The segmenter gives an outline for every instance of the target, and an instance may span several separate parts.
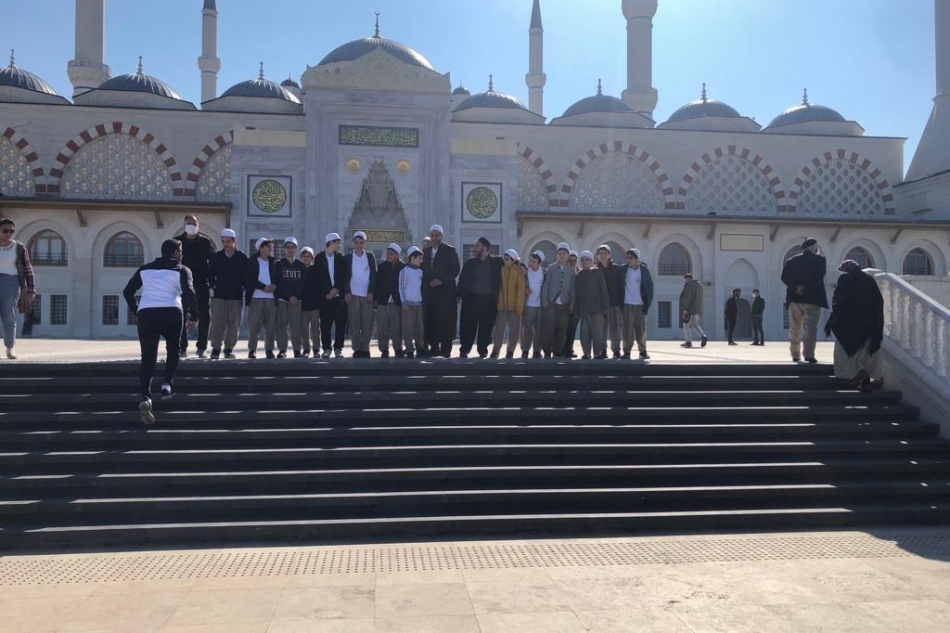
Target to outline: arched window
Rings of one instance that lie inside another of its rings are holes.
[[[904,260],[903,267],[903,275],[918,275],[925,276],[934,274],[934,266],[932,257],[923,248],[915,248],[907,254]]]
[[[144,263],[144,249],[138,238],[131,233],[123,231],[117,234],[110,239],[105,248],[103,266],[108,267],[138,267]]]
[[[545,255],[545,259],[542,265],[547,266],[556,260],[556,254],[557,248],[554,243],[545,240],[534,245],[526,255],[522,259],[526,264],[529,260],[530,254],[538,250],[542,251]]]
[[[845,258],[855,261],[863,268],[873,268],[875,267],[873,258],[867,250],[861,247],[855,247],[849,250]]]
[[[685,247],[678,243],[671,243],[661,251],[658,262],[658,275],[682,276],[689,273],[693,273],[691,259],[689,254]]]
[[[44,266],[68,266],[67,246],[64,240],[57,232],[48,229],[38,232],[29,243],[29,247],[30,255],[33,265]]]

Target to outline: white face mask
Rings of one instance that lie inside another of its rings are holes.
[[[184,229],[186,234],[190,236],[194,236],[198,234],[198,226],[189,224],[184,226]]]

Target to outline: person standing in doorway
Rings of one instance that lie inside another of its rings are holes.
[[[215,254],[210,271],[210,284],[213,291],[210,332],[211,342],[211,359],[216,360],[221,356],[223,341],[224,347],[224,358],[229,359],[235,358],[233,351],[238,339],[244,303],[245,279],[248,262],[248,256],[236,248],[236,232],[231,229],[224,229],[221,234],[222,249]]]
[[[753,301],[751,307],[751,325],[754,339],[752,345],[756,345],[760,346],[764,345],[764,334],[763,323],[765,307],[765,302],[757,288],[752,291]]]
[[[305,296],[311,296],[320,301],[320,322],[323,351],[322,357],[327,360],[332,352],[336,358],[341,358],[345,341],[347,315],[343,292],[346,287],[347,279],[346,262],[343,254],[339,252],[342,246],[342,241],[339,233],[331,232],[325,236],[325,250],[316,256],[313,266],[309,269]],[[316,342],[314,354],[316,358]]]
[[[277,274],[276,260],[273,256],[273,242],[266,238],[259,238],[255,245],[257,252],[249,258],[245,280],[245,302],[248,307],[248,359],[255,359],[260,335],[263,328],[265,338],[265,356],[269,359],[275,358],[274,351],[277,307],[275,297]]]
[[[197,216],[193,214],[185,215],[183,232],[174,238],[182,243],[183,252],[182,263],[191,270],[198,303],[198,318],[196,352],[198,357],[204,357],[208,343],[208,333],[210,325],[210,281],[209,274],[216,251],[211,239],[206,235],[199,232],[200,224]],[[183,329],[180,339],[180,358],[187,358],[188,332]]]
[[[426,338],[430,356],[450,358],[456,332],[456,323],[458,318],[457,287],[457,280],[460,270],[460,263],[457,251],[454,247],[443,242],[444,231],[441,225],[435,224],[430,227],[430,246],[425,248],[422,267],[424,274],[424,314]]]
[[[12,219],[4,218],[0,220],[0,322],[2,322],[4,343],[7,359],[16,360],[17,356],[15,349],[18,313],[29,313],[36,296],[35,276],[27,246],[14,239],[16,227]]]
[[[148,426],[155,423],[151,393],[151,383],[156,369],[159,339],[164,338],[166,342],[166,360],[164,368],[164,380],[160,392],[163,400],[171,398],[174,394],[173,384],[179,361],[181,331],[195,328],[198,307],[189,269],[182,264],[182,242],[176,239],[164,240],[161,249],[161,257],[137,269],[124,288],[123,295],[131,312],[136,315],[138,336],[141,353],[139,373],[141,396],[138,407],[141,421]],[[141,297],[137,302],[135,295],[141,289]],[[189,316],[186,324],[184,316],[186,311]]]
[[[528,267],[525,272],[526,278],[526,302],[522,326],[522,335],[521,346],[523,359],[528,359],[533,343],[535,351],[532,358],[538,359],[542,358],[541,341],[542,305],[541,293],[546,270],[542,267],[545,257],[542,251],[538,250],[530,255]]]
[[[460,321],[460,358],[467,358],[473,345],[476,344],[479,357],[483,359],[487,357],[489,352],[488,347],[491,341],[496,316],[503,261],[501,257],[493,257],[490,253],[491,243],[486,237],[479,237],[474,246],[474,256],[464,263],[458,279],[458,298],[461,304]]]
[[[398,244],[392,243],[387,248],[385,261],[381,262],[378,267],[373,295],[377,308],[377,343],[382,358],[389,358],[390,354],[389,346],[391,339],[394,356],[401,359],[404,355],[402,344],[402,330],[401,303],[399,293],[399,275],[405,264],[400,260],[401,248]]]
[[[275,295],[277,300],[276,337],[278,351],[277,358],[286,358],[288,343],[288,327],[290,331],[290,343],[292,347],[294,358],[301,358],[301,342],[302,300],[304,288],[304,264],[296,258],[298,243],[294,237],[287,237],[283,243],[284,257],[277,262],[277,278]]]
[[[725,303],[723,314],[728,343],[729,345],[733,346],[738,344],[734,340],[734,332],[737,324],[738,308],[738,300],[741,294],[741,289],[734,288],[731,296]]]
[[[790,351],[793,362],[799,362],[802,358],[809,363],[818,363],[815,354],[819,322],[822,308],[828,308],[828,303],[824,280],[827,268],[826,259],[819,252],[817,240],[809,237],[802,244],[802,253],[791,258],[784,265],[781,278],[787,289],[786,302],[789,315],[789,331]]]
[[[636,342],[641,360],[648,360],[646,340],[646,319],[653,300],[654,292],[653,280],[648,267],[641,262],[639,249],[631,249],[626,252],[627,265],[624,280],[623,344],[624,348],[622,358],[629,359],[634,342]]]
[[[377,262],[374,254],[365,250],[366,232],[356,230],[352,239],[352,251],[345,256],[347,277],[344,299],[347,305],[348,329],[350,335],[354,358],[371,358],[369,350],[373,332],[374,312],[374,295],[377,273]]]
[[[614,359],[619,359],[621,355],[621,335],[622,313],[624,282],[624,267],[614,262],[612,258],[612,252],[609,245],[604,244],[597,248],[597,265],[603,273],[610,300],[610,304],[605,321],[605,341],[609,341]],[[606,359],[606,349],[602,357]]]
[[[688,348],[694,347],[692,341],[694,333],[699,333],[701,347],[705,347],[708,342],[708,338],[702,328],[701,323],[703,308],[703,288],[700,282],[694,279],[692,273],[687,273],[684,277],[684,286],[679,299],[679,309],[684,332],[685,341],[682,346]]]

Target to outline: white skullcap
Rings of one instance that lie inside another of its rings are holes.
[[[568,243],[564,242],[560,242],[562,243],[559,243],[556,250],[559,251],[561,250],[570,251],[570,247]]]
[[[364,239],[365,241],[367,238],[367,236],[365,232],[361,231],[355,231],[353,235],[353,239],[360,238]]]
[[[589,259],[593,260],[593,254],[590,250],[585,250],[580,253],[580,258],[583,259]]]
[[[612,254],[612,250],[610,246],[607,244],[603,244],[598,247],[598,251],[602,250],[602,249],[607,251],[609,253],[607,254]]]
[[[314,251],[311,247],[307,246],[305,246],[301,251],[301,255],[308,253],[312,256],[314,255]]]
[[[438,224],[433,224],[430,228],[429,232],[431,233],[433,232],[437,232],[444,235],[444,231],[442,226]]]
[[[535,256],[543,263],[545,261],[545,257],[544,253],[540,250],[536,250],[533,254]]]
[[[514,249],[509,249],[505,251],[505,255],[509,256],[511,259],[516,260],[520,257],[519,256],[518,252]]]
[[[571,249],[570,251],[569,249],[569,256],[573,256],[576,257],[578,256],[578,252],[575,250]]]
[[[284,245],[292,244],[297,247],[298,243],[295,237],[289,236],[284,241]]]
[[[409,258],[416,254],[421,254],[422,252],[419,248],[415,246],[412,246],[408,249],[407,256]]]
[[[398,244],[394,243],[390,243],[387,248],[393,251],[398,254],[401,254],[402,250],[402,249]]]
[[[325,242],[328,243],[339,240],[341,240],[341,238],[339,234],[335,232],[331,232],[326,235],[326,237]]]
[[[260,249],[264,243],[264,242],[271,241],[267,238],[262,237],[257,240],[255,244],[255,248],[256,250],[260,250]]]
[[[223,229],[221,233],[221,237],[231,238],[232,239],[236,239],[236,233],[233,229],[225,228],[227,229]]]

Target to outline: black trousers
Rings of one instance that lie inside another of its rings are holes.
[[[497,313],[497,298],[490,295],[477,295],[462,298],[460,320],[460,353],[468,355],[477,337],[477,348],[479,355],[488,356],[488,348],[492,341],[495,320]]]
[[[166,344],[166,358],[163,382],[172,384],[179,362],[179,338],[184,326],[184,319],[182,311],[176,308],[148,308],[137,311],[137,328],[141,351],[140,382],[142,397],[149,398],[151,382],[156,370],[159,339],[164,337]]]
[[[198,309],[197,334],[196,349],[200,351],[206,350],[208,346],[208,335],[210,323],[210,288],[205,284],[195,283],[194,287],[197,299]],[[183,352],[188,349],[188,335],[187,331],[183,326],[180,336],[180,348]]]
[[[752,333],[754,342],[764,342],[763,315],[753,315],[751,318]]]
[[[733,337],[737,322],[737,318],[735,317],[725,316],[725,325],[727,333],[728,338],[728,342],[734,342]]]
[[[572,312],[569,317],[564,344],[562,352],[562,357],[571,357],[576,339],[580,318],[576,316],[576,312]]]
[[[347,307],[341,294],[333,299],[323,301],[320,310],[320,321],[322,345],[325,352],[330,351],[332,341],[332,349],[342,351],[344,345],[347,322]],[[336,326],[335,337],[331,331],[334,325]]]

